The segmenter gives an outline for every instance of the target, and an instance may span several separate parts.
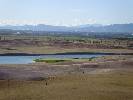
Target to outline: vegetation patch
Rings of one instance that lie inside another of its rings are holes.
[[[47,59],[43,58],[36,59],[33,61],[38,62],[52,63],[64,62],[69,61],[91,61],[97,57],[92,57],[90,58],[73,58],[63,59],[51,58]]]
[[[42,62],[51,63],[55,63],[62,62],[69,61],[71,60],[63,59],[48,59],[41,58],[33,60],[36,62]]]

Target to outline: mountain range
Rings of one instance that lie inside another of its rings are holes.
[[[128,32],[133,33],[133,23],[129,23],[131,24],[118,24],[106,25],[94,24],[90,24],[75,26],[68,26],[70,27],[64,26],[55,26],[42,24],[34,25],[14,25],[16,26],[10,25],[0,26],[0,29],[4,29],[19,30],[25,30],[40,31],[56,31],[71,32]]]

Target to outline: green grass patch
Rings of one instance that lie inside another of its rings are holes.
[[[41,62],[52,63],[56,63],[60,62],[71,61],[67,59],[47,59],[39,58],[41,59],[36,59],[33,61],[37,62]]]
[[[97,57],[92,57],[90,58],[72,58],[64,59],[50,58],[47,59],[43,58],[36,59],[33,61],[38,62],[52,63],[64,62],[69,61],[74,61],[72,62],[76,61],[80,62],[85,61],[91,61]]]

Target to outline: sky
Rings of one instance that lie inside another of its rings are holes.
[[[85,24],[104,24],[102,25],[109,24],[118,24],[129,23],[133,23],[133,0],[0,0],[0,25],[4,25],[9,24],[13,25],[34,24],[39,24],[56,25],[69,26],[73,26]]]

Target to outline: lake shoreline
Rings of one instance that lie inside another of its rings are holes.
[[[83,55],[90,54],[91,55],[95,55],[93,54],[98,55],[133,55],[133,53],[104,53],[96,52],[98,53],[92,52],[67,52],[69,53],[65,52],[67,53],[60,53],[46,54],[37,54],[23,53],[6,53],[0,54],[0,56],[36,56],[49,55],[72,55],[70,54],[74,55],[78,55],[76,54]]]

